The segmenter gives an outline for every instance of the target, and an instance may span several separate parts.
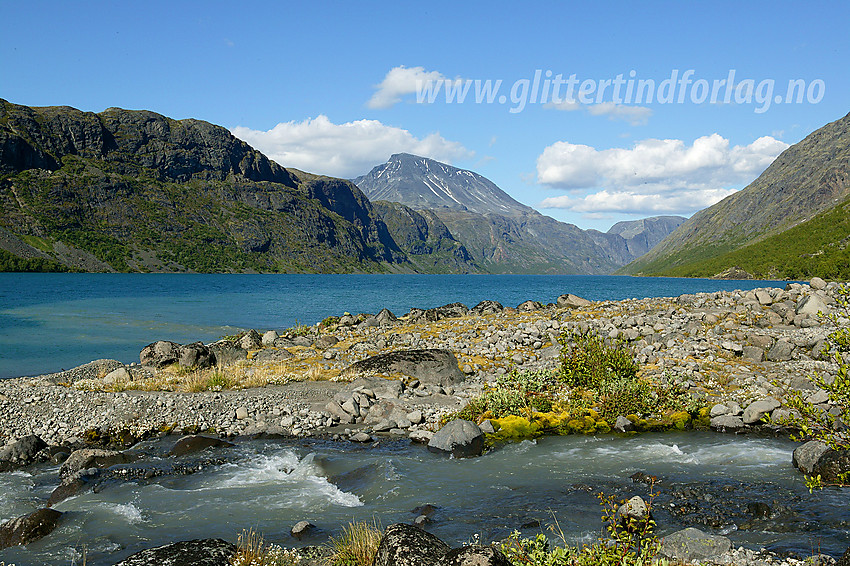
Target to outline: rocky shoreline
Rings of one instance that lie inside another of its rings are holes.
[[[761,421],[766,414],[778,419],[789,412],[784,402],[789,391],[802,391],[809,401],[827,411],[837,410],[809,378],[816,371],[828,377],[838,369],[821,354],[834,323],[818,315],[837,312],[840,327],[850,324],[837,309],[839,285],[816,279],[807,284],[790,283],[786,287],[594,303],[566,293],[547,306],[530,300],[510,309],[488,300],[470,309],[458,303],[427,310],[413,309],[401,318],[390,312],[333,317],[311,327],[251,332],[211,344],[154,343],[141,350],[140,363],[127,366],[113,360],[99,360],[59,374],[0,380],[0,473],[50,460],[68,469],[60,486],[79,486],[121,460],[121,452],[142,439],[172,434],[205,435],[193,438],[219,438],[224,442],[261,435],[322,438],[367,443],[386,437],[430,443],[443,416],[456,411],[512,370],[551,370],[557,365],[561,333],[589,331],[608,338],[625,340],[634,351],[642,373],[661,383],[679,386],[710,409],[710,428],[723,433],[778,429]],[[727,564],[797,564],[729,548],[715,562]],[[795,463],[809,473],[826,450],[810,450]],[[191,450],[208,449],[212,441],[196,440]]]

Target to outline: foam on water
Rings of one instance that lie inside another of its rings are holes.
[[[146,520],[141,510],[137,506],[132,503],[121,504],[113,503],[105,505],[108,510],[121,518],[126,522],[130,524],[139,524],[145,522]]]

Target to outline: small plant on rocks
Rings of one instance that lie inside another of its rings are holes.
[[[237,545],[237,551],[231,562],[231,566],[293,566],[301,563],[301,557],[295,549],[286,549],[274,544],[266,545],[261,534],[252,528],[244,531],[238,536]]]
[[[560,371],[559,376],[562,382],[571,387],[596,388],[616,378],[631,380],[635,378],[639,369],[632,352],[622,341],[615,341],[609,345],[600,337],[590,332],[582,333],[563,334],[559,340],[562,347],[560,358]]]

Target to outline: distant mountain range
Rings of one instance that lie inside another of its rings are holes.
[[[816,275],[831,279],[850,279],[850,213],[850,114],[844,117],[819,129],[786,150],[750,185],[712,206],[697,213],[662,242],[646,254],[622,269],[622,273],[682,276],[715,276],[733,267],[759,278],[804,278]]]
[[[583,230],[542,215],[515,200],[482,176],[427,159],[400,153],[356,182],[388,199],[372,203],[352,182],[281,167],[222,128],[199,120],[173,120],[152,112],[111,108],[98,114],[65,107],[26,107],[0,100],[0,270],[259,272],[584,273],[608,273],[643,253],[683,219],[659,218],[618,225],[607,233]]]
[[[387,163],[375,167],[369,173],[353,181],[371,199],[397,241],[408,241],[407,237],[397,237],[392,228],[397,225],[388,215],[426,214],[446,228],[454,240],[462,245],[472,262],[480,269],[494,273],[609,273],[644,253],[685,220],[681,217],[663,217],[620,223],[606,233],[593,230],[583,230],[574,225],[556,221],[515,200],[493,183],[479,174],[422,157],[402,153],[391,156]],[[412,248],[401,246],[408,255],[416,255]]]

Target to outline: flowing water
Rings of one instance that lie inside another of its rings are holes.
[[[160,339],[178,342],[211,341],[245,328],[278,329],[291,327],[297,322],[308,325],[345,311],[376,313],[385,307],[400,315],[408,312],[411,307],[428,308],[459,301],[471,306],[487,298],[511,307],[530,299],[548,303],[567,292],[595,300],[672,296],[689,293],[774,286],[784,287],[785,282],[598,276],[483,275],[306,275],[92,274],[30,274],[0,273],[0,378],[56,372],[100,358],[114,358],[126,363],[138,360],[139,351],[146,345]]]
[[[726,534],[737,544],[809,555],[814,548],[838,556],[850,543],[850,516],[846,491],[828,489],[810,494],[790,462],[794,444],[783,439],[733,436],[704,433],[669,433],[625,437],[609,435],[553,437],[507,445],[480,458],[458,460],[441,457],[405,441],[383,442],[376,447],[327,442],[248,441],[213,453],[227,462],[208,466],[191,475],[168,475],[140,481],[114,481],[55,505],[66,514],[55,533],[26,547],[0,550],[0,560],[22,565],[69,565],[85,552],[89,566],[107,565],[143,548],[194,538],[220,537],[232,541],[243,528],[255,527],[268,541],[290,546],[321,543],[351,520],[377,521],[384,526],[415,519],[414,508],[428,503],[438,507],[428,530],[455,546],[470,540],[496,540],[536,520],[541,526],[522,529],[530,537],[556,520],[570,543],[591,541],[601,533],[599,491],[625,499],[636,494],[649,498],[648,486],[629,479],[637,471],[659,477],[653,511],[663,534],[689,526]],[[56,466],[43,466],[32,472],[0,473],[0,517],[4,520],[36,509],[58,483]],[[141,466],[168,468],[174,461],[163,455],[175,441],[171,438],[140,445],[132,450],[144,455]],[[309,520],[322,530],[314,538],[297,543],[287,532],[299,520]],[[771,519],[755,519],[748,505],[765,502],[770,508]]]

